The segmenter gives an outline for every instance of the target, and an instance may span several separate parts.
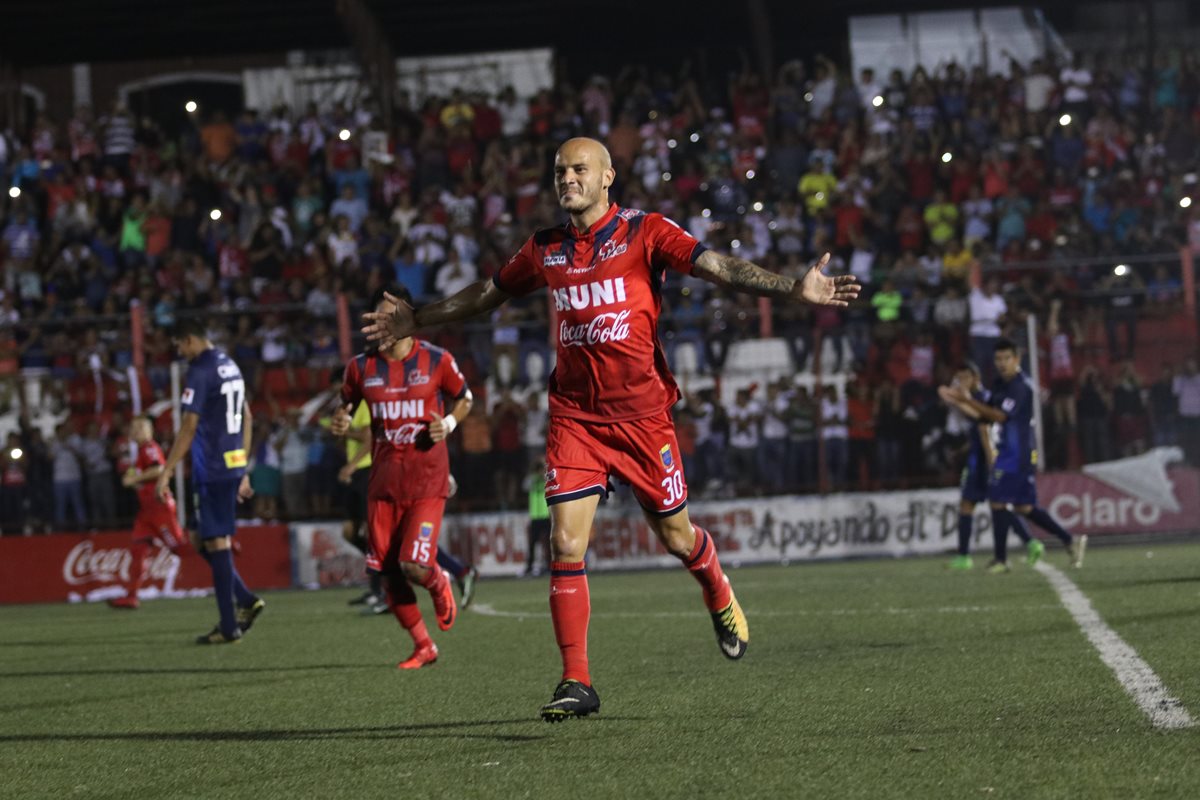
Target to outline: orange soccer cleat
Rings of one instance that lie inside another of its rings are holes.
[[[418,669],[436,662],[438,655],[438,650],[435,644],[429,642],[428,644],[417,647],[409,658],[397,664],[397,669]]]

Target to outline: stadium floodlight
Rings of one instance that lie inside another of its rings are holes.
[[[347,141],[351,138],[351,133],[349,129],[342,128],[339,133],[338,136],[341,141]]]
[[[877,108],[881,107],[885,103],[883,95],[876,95],[871,101],[873,106]]]
[[[804,102],[812,102],[814,98],[813,92],[806,92],[803,96]]]
[[[213,222],[221,220],[222,213],[220,209],[215,208],[210,211],[209,217]]]
[[[698,132],[694,132],[690,135],[689,140],[693,143],[697,143],[700,139],[700,135]]]
[[[942,162],[947,164],[951,162],[953,157],[951,153],[948,151],[942,154],[941,158]]]
[[[1055,246],[1065,246],[1068,242],[1068,237],[1063,234],[1058,234],[1055,239]]]
[[[11,198],[15,199],[19,197],[21,193],[21,190],[19,186],[12,186],[9,190],[8,194]]]
[[[752,205],[753,210],[757,212],[761,212],[764,208],[764,204],[760,201],[755,201]]]
[[[1192,197],[1185,196],[1180,198],[1179,203],[1180,207],[1186,209],[1190,207],[1192,203]]]
[[[1129,267],[1124,264],[1119,264],[1115,266],[1113,271],[1115,276],[1120,277],[1124,277],[1129,271]]]
[[[1070,125],[1072,121],[1072,117],[1069,113],[1065,113],[1060,116],[1059,121],[1059,125],[1065,127]]]
[[[709,218],[711,215],[711,210],[707,208],[704,208],[701,213],[702,218]]]
[[[10,456],[12,460],[18,460],[22,458],[24,454],[22,449],[19,447],[14,447],[10,452]]]
[[[751,169],[747,170],[745,174],[747,179],[750,180],[754,179],[756,176],[755,170]]]
[[[195,113],[198,107],[196,102],[194,100],[190,100],[185,103],[185,111],[190,114]]]
[[[665,182],[669,182],[672,178],[672,174],[669,172],[662,172],[662,180]]]
[[[730,245],[732,249],[739,249],[741,246],[741,242],[737,239],[732,239]]]
[[[667,141],[667,145],[669,149],[675,149],[678,144],[677,139],[672,138]]]

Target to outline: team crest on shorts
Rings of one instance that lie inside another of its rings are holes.
[[[552,482],[556,477],[556,469],[550,468],[545,471],[545,481],[548,483]]]
[[[660,450],[660,458],[664,468],[669,470],[674,466],[673,461],[673,456],[670,444],[664,444]]]
[[[422,522],[419,529],[419,537],[426,540],[431,538],[434,528],[433,522]]]

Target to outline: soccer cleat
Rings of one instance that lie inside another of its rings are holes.
[[[964,571],[972,569],[974,565],[972,557],[969,555],[958,555],[949,563],[948,568],[952,570]]]
[[[372,591],[367,591],[359,597],[349,600],[348,605],[359,605],[370,604],[378,598]]]
[[[442,590],[433,597],[435,612],[439,629],[446,632],[454,625],[457,615],[457,607],[449,581],[445,579],[442,583]]]
[[[389,613],[390,608],[386,600],[375,595],[362,610],[361,614],[365,616],[371,616]]]
[[[740,659],[745,653],[748,647],[749,635],[748,623],[742,610],[731,589],[730,603],[720,611],[711,612],[712,619],[718,642],[719,647],[723,655],[732,660]]]
[[[438,650],[435,644],[430,642],[426,645],[418,646],[409,658],[397,664],[397,669],[417,669],[435,663],[438,657]]]
[[[455,578],[456,584],[459,590],[460,598],[459,602],[462,609],[466,609],[471,603],[475,589],[476,581],[478,577],[478,570],[472,565],[464,576]]]
[[[265,601],[258,597],[250,606],[239,606],[236,610],[236,616],[239,629],[244,633],[250,629],[256,619],[262,612],[265,608]]]
[[[572,718],[581,718],[593,713],[598,713],[600,709],[600,701],[597,693],[591,686],[576,680],[564,680],[556,687],[552,700],[541,708],[540,713],[542,719],[547,722],[557,722]]]
[[[1083,564],[1084,556],[1088,539],[1087,535],[1077,535],[1072,538],[1072,543],[1067,547],[1070,555],[1070,565],[1074,568],[1081,568]]]
[[[107,601],[109,606],[116,609],[137,610],[140,606],[140,602],[136,596],[125,596],[125,597],[110,599]]]
[[[241,629],[235,629],[234,635],[230,637],[226,636],[217,625],[207,634],[199,636],[195,640],[197,644],[205,645],[216,644],[235,644],[240,642],[242,638]]]
[[[986,570],[988,574],[1007,574],[1012,570],[1006,561],[999,561],[994,559],[988,563]]]
[[[1044,543],[1036,539],[1031,539],[1027,545],[1026,563],[1032,566],[1036,564],[1041,559],[1045,549]]]

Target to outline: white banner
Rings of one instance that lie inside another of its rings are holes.
[[[795,496],[690,503],[689,510],[692,521],[708,530],[716,538],[723,562],[730,565],[860,557],[891,557],[948,552],[956,545],[959,491],[952,488],[904,492],[840,494],[823,497]],[[677,566],[679,562],[661,547],[635,505],[601,508],[597,515],[588,557],[590,570]],[[517,575],[525,570],[527,542],[527,516],[518,512],[460,515],[446,520],[442,530],[468,542],[481,575]],[[976,511],[973,541],[990,540],[991,520],[984,503]]]
[[[294,582],[297,587],[310,589],[361,584],[365,579],[365,560],[363,554],[343,538],[341,521],[298,523],[290,525]]]

